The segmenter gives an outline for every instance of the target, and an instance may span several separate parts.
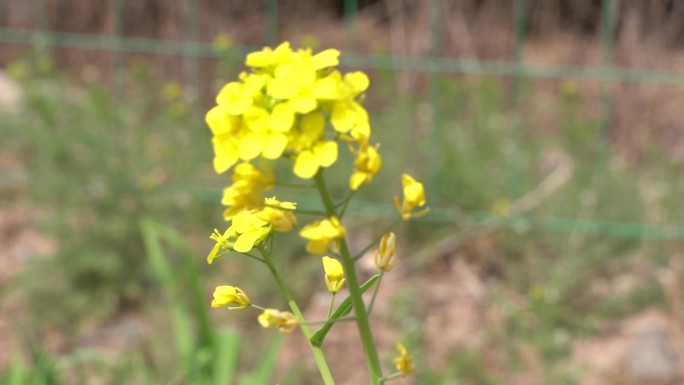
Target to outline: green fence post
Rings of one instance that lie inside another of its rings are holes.
[[[265,10],[266,34],[266,40],[268,45],[273,46],[277,46],[279,37],[278,34],[278,0],[265,0],[264,4]]]
[[[345,48],[349,51],[356,51],[358,47],[357,46],[357,28],[358,6],[358,0],[344,0],[344,13],[345,35]]]
[[[123,89],[123,80],[122,73],[123,61],[121,45],[122,24],[121,20],[122,10],[122,0],[109,0],[109,12],[112,18],[112,44],[113,48],[111,53],[113,56],[113,69],[112,67],[113,91],[114,95],[120,96]]]
[[[432,70],[428,74],[428,95],[431,113],[427,147],[428,151],[427,155],[428,171],[427,178],[430,186],[438,186],[439,168],[443,158],[440,151],[446,150],[440,145],[442,138],[440,91],[439,87],[441,73],[436,73]],[[442,53],[441,46],[441,0],[431,0],[429,12],[430,28],[430,55],[434,58],[440,57]],[[428,189],[429,200],[437,203],[437,188]]]
[[[186,65],[186,84],[191,84],[193,88],[191,95],[193,113],[198,111],[200,90],[199,67],[199,56],[197,53],[197,44],[199,44],[199,7],[198,0],[191,0],[186,2],[187,6],[186,15],[186,41],[190,40],[190,52],[185,52],[183,59]]]
[[[523,128],[524,124],[522,111],[523,97],[522,77],[525,73],[524,54],[524,45],[527,35],[528,13],[529,7],[528,0],[516,0],[514,4],[514,25],[515,31],[513,45],[514,67],[514,73],[512,85],[513,103],[514,112],[513,115],[513,130],[511,134],[513,143],[510,166],[509,201],[514,201],[522,195],[523,161]]]
[[[612,70],[613,54],[615,41],[614,36],[615,5],[615,1],[611,0],[602,0],[601,7],[600,40],[601,64],[600,71],[601,73],[599,87],[599,117],[597,139],[597,161],[596,182],[594,188],[595,199],[597,203],[600,197],[608,172],[608,166],[610,147],[610,130],[612,110],[612,96],[609,81],[609,76]]]

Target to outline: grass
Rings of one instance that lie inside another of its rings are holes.
[[[169,332],[116,362],[108,362],[89,352],[57,356],[27,337],[0,378],[0,384],[32,383],[41,384],[86,383],[93,373],[111,383],[262,384],[271,376],[282,340],[275,337],[264,351],[249,346],[241,331],[217,328],[207,309],[208,300],[204,281],[248,276],[255,282],[265,282],[266,273],[243,261],[229,259],[216,270],[208,272],[202,260],[211,243],[205,239],[212,228],[221,226],[218,195],[223,182],[212,175],[209,136],[193,106],[176,84],[157,85],[140,62],[127,74],[130,82],[119,95],[97,85],[75,86],[40,58],[19,63],[27,100],[21,112],[5,117],[7,137],[0,147],[21,161],[28,177],[25,196],[9,196],[9,201],[44,211],[40,224],[59,244],[57,255],[32,261],[7,295],[17,294],[25,300],[28,326],[19,332],[29,337],[55,327],[68,336],[76,336],[84,323],[106,320],[124,312],[137,312],[160,322]],[[421,338],[421,316],[413,314],[420,306],[422,293],[410,288],[396,295],[392,305],[394,320],[408,324],[409,350],[420,353],[418,379],[425,384],[506,384],[506,372],[521,370],[521,347],[532,349],[540,358],[548,383],[577,383],[576,373],[562,370],[575,340],[592,336],[605,325],[646,307],[663,304],[663,294],[655,280],[647,280],[646,290],[635,288],[616,295],[591,291],[614,274],[632,274],[621,264],[633,257],[660,266],[668,249],[661,241],[586,233],[576,226],[557,233],[543,226],[545,217],[658,224],[676,224],[683,213],[680,198],[684,188],[677,165],[654,146],[649,163],[626,166],[618,150],[611,154],[605,168],[598,167],[594,145],[599,121],[591,114],[591,103],[566,86],[552,103],[557,112],[552,122],[535,120],[535,88],[549,86],[541,80],[524,83],[523,140],[516,144],[515,113],[505,81],[490,77],[438,77],[437,104],[431,106],[420,96],[399,93],[391,71],[372,74],[374,91],[369,96],[375,139],[383,145],[384,169],[373,185],[359,193],[360,200],[373,205],[352,207],[359,222],[362,209],[381,213],[390,203],[401,173],[406,169],[430,182],[431,204],[459,211],[456,223],[431,222],[440,213],[399,229],[409,253],[419,253],[441,237],[478,232],[489,218],[501,219],[487,234],[464,241],[453,253],[477,266],[485,279],[497,282],[491,289],[491,305],[502,311],[502,323],[487,332],[492,345],[499,347],[503,357],[494,368],[484,352],[456,349],[449,358],[449,369],[430,368],[431,342]],[[302,242],[280,242],[284,273],[296,277],[295,296],[305,298],[317,285],[317,261],[303,258]],[[571,165],[574,172],[547,196],[534,202],[521,219],[506,218],[506,211],[522,193],[532,191],[563,162]],[[405,261],[413,267],[412,277],[434,274],[432,269],[439,261],[432,259]],[[302,383],[309,372],[297,367],[283,376],[285,383]],[[254,284],[255,298],[275,298],[274,289]],[[345,168],[339,167],[332,189],[347,183]],[[279,193],[307,198],[305,190],[279,188]],[[231,57],[221,71],[228,72],[237,65]],[[510,177],[517,166],[521,172],[519,179]],[[438,141],[430,139],[435,128]]]

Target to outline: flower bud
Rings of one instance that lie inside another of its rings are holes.
[[[375,253],[374,257],[375,261],[375,265],[378,269],[383,271],[388,272],[395,268],[397,261],[394,257],[395,253],[395,244],[396,238],[395,233],[391,232],[384,235],[381,240],[378,248]]]

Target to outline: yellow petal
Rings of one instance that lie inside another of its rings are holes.
[[[358,71],[357,72],[349,73],[345,75],[344,80],[348,84],[353,88],[354,92],[354,97],[367,89],[369,85],[369,80],[366,74],[362,72]]]
[[[328,167],[335,163],[337,159],[338,155],[338,147],[336,142],[332,141],[329,141],[324,143],[320,143],[315,146],[313,150],[318,164],[323,167]]]
[[[356,191],[362,184],[366,182],[368,176],[364,173],[359,171],[354,171],[351,176],[349,182],[351,190]]]
[[[242,234],[237,238],[233,246],[233,250],[240,252],[249,252],[253,248],[255,243],[264,235],[262,231],[251,231]]]
[[[303,116],[301,120],[301,124],[302,134],[307,137],[311,140],[316,140],[323,131],[325,127],[325,117],[321,114],[316,112]]]
[[[270,80],[267,85],[267,94],[272,97],[278,99],[289,99],[293,97],[297,94],[298,89],[297,84],[293,82],[288,79],[283,79],[275,78]]]
[[[319,79],[314,83],[313,96],[317,99],[333,100],[338,98],[339,94],[339,80],[332,76],[328,76],[324,78]]]
[[[246,58],[245,64],[248,66],[258,68],[262,68],[270,65],[271,58],[272,56],[272,52],[270,48],[265,48],[263,51],[255,52],[248,54]]]
[[[343,102],[337,102],[334,106],[332,111],[331,122],[336,131],[343,133],[347,132],[354,126],[355,120],[355,116],[354,112],[349,103]]]
[[[281,132],[286,132],[290,130],[294,123],[295,117],[295,113],[292,109],[288,103],[281,103],[276,105],[273,109],[271,113],[270,120],[270,126],[274,131]]]
[[[301,152],[297,156],[295,162],[294,169],[294,173],[299,177],[303,179],[309,179],[313,177],[316,173],[318,171],[319,165],[314,154],[310,151],[306,150]]]
[[[300,95],[292,98],[288,103],[293,110],[299,113],[305,114],[315,109],[317,105],[316,101],[313,97],[304,95]]]
[[[252,132],[241,138],[238,149],[239,151],[239,158],[245,160],[250,160],[255,158],[260,155],[263,149],[265,135],[261,133]]]
[[[228,133],[232,131],[232,125],[228,113],[227,109],[223,106],[215,106],[206,113],[205,119],[210,129],[214,135],[219,135],[224,133]]]
[[[280,157],[283,153],[286,147],[288,140],[287,136],[285,134],[271,133],[267,138],[264,144],[263,153],[263,157],[267,159],[276,159]]]
[[[333,49],[328,49],[313,56],[313,65],[315,70],[319,70],[324,68],[329,67],[335,66],[339,64],[339,59],[340,51]]]
[[[237,163],[238,159],[237,151],[232,143],[221,138],[223,137],[214,137],[212,140],[215,156],[214,157],[213,164],[215,171],[219,174],[226,171],[236,163]]]

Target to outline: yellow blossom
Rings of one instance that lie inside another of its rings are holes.
[[[295,330],[299,324],[297,319],[292,313],[285,311],[282,312],[275,309],[266,309],[258,316],[258,320],[261,326],[265,328],[272,327],[278,327],[281,333],[289,333]]]
[[[215,308],[234,304],[238,306],[228,306],[228,310],[241,310],[250,306],[250,301],[243,291],[236,287],[224,285],[216,287],[213,295],[213,299],[211,306]]]
[[[230,229],[227,229],[222,235],[216,228],[210,237],[210,238],[216,241],[215,245],[209,254],[207,258],[208,263],[212,264],[214,260],[218,257],[218,254],[221,249],[224,249],[228,251],[232,249],[232,243],[229,238],[230,238]]]
[[[380,244],[374,255],[375,266],[380,270],[387,272],[391,271],[395,267],[397,262],[394,257],[395,253],[395,246],[396,238],[395,233],[391,232],[384,235],[381,239]]]
[[[328,289],[331,293],[336,293],[340,291],[344,285],[345,281],[343,268],[341,264],[338,260],[331,258],[325,255],[322,259],[323,264],[325,273],[325,279],[326,285]]]
[[[291,202],[280,202],[274,197],[272,198],[266,198],[264,204],[264,208],[255,215],[260,219],[272,224],[275,231],[282,232],[287,232],[292,230],[297,221],[293,213],[296,208],[296,204]]]
[[[224,211],[224,218],[228,220],[238,213],[244,210],[257,209],[262,209],[264,201],[263,192],[272,189],[274,184],[274,175],[267,165],[262,166],[263,171],[249,163],[241,163],[235,169],[232,178],[233,184],[225,189],[221,203],[228,208]]]
[[[232,217],[232,224],[229,230],[235,235],[235,240],[232,246],[233,250],[244,253],[249,251],[257,244],[264,240],[270,233],[272,228],[270,224],[258,217],[257,212],[251,211],[243,211]]]
[[[330,218],[312,223],[306,226],[300,231],[300,235],[309,241],[306,247],[307,251],[314,254],[323,254],[327,250],[331,243],[338,239],[343,237],[346,233],[344,228],[336,217],[332,217]]]
[[[402,343],[397,343],[396,347],[400,355],[393,360],[397,370],[400,372],[403,377],[414,374],[415,370],[413,359],[409,356],[405,347]]]
[[[415,208],[419,208],[424,206],[426,202],[424,189],[423,185],[408,174],[403,174],[402,178],[404,199],[401,204],[399,197],[395,195],[395,204],[401,215],[402,219],[407,220],[425,215],[430,210],[427,208],[417,212],[413,212]]]
[[[355,191],[359,189],[361,185],[370,182],[379,171],[382,165],[382,160],[377,150],[377,146],[370,146],[362,142],[360,150],[356,154],[356,159],[354,163],[355,169],[350,178],[349,184],[351,189]]]

